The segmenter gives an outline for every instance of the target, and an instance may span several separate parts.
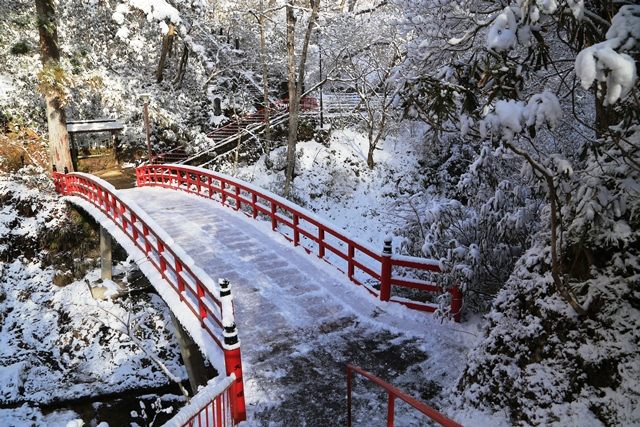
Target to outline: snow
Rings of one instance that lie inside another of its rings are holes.
[[[278,195],[248,182],[240,180],[230,175],[218,172],[215,173],[217,175],[233,184],[237,184],[246,188],[259,194],[263,194],[277,202],[279,204],[285,206],[306,216],[315,222],[330,230],[335,229],[333,224],[310,211],[297,205]],[[185,165],[181,165],[180,167],[186,169],[204,173],[211,173],[211,170],[199,167]],[[346,237],[355,243],[362,246],[368,247],[368,244],[348,234],[347,232],[340,230],[340,233],[344,233]]]
[[[624,51],[631,50],[634,46],[640,42],[640,5],[623,5],[612,19],[610,27],[606,34],[606,40],[615,40],[618,48]]]
[[[536,3],[539,8],[546,14],[553,14],[556,10],[558,6],[558,4],[556,0],[536,0]]]
[[[562,109],[556,95],[548,91],[542,92],[544,93],[533,95],[530,99],[527,105],[527,110],[525,114],[526,120],[526,126],[534,126],[538,128],[542,127],[544,124],[548,124],[552,129],[556,127],[560,118],[562,117]]]
[[[85,210],[99,222],[105,229],[126,251],[136,262],[138,266],[170,308],[172,312],[218,372],[225,372],[224,356],[222,351],[205,330],[201,327],[199,319],[189,310],[185,306],[176,293],[151,263],[145,262],[147,257],[116,225],[99,210],[89,202],[79,197],[68,195],[65,199]],[[200,277],[211,292],[219,298],[219,289],[215,286],[208,287],[214,282],[195,265],[192,258],[185,254],[183,249],[179,246],[143,211],[129,200],[129,207],[146,222],[148,226],[156,232],[179,256],[183,255],[193,266],[192,271]],[[111,186],[105,182],[105,186]]]
[[[181,381],[187,374],[179,361],[179,351],[171,344],[175,339],[172,325],[165,323],[168,313],[161,300],[153,294],[144,300],[125,296],[123,300],[98,302],[92,298],[88,284],[99,282],[100,270],[95,268],[96,262],[90,258],[74,261],[74,267],[88,270],[84,277],[63,287],[53,286],[52,281],[55,272],[48,246],[37,246],[50,233],[59,233],[69,225],[64,205],[52,191],[49,176],[32,168],[25,168],[17,175],[0,174],[0,196],[3,202],[0,212],[0,240],[7,245],[0,249],[6,262],[0,262],[0,393],[0,400],[4,408],[0,410],[0,418],[2,426],[41,425],[62,426],[85,415],[58,409],[45,416],[37,406],[72,400],[97,399],[96,404],[102,403],[101,396],[141,388],[167,385],[167,377],[151,364],[142,350],[131,342],[118,319],[126,319],[129,313],[137,319],[140,344],[148,351],[161,353],[165,364]],[[119,263],[114,268],[114,275],[125,274],[130,266],[126,263]],[[33,255],[28,254],[34,248],[47,248]],[[64,258],[64,251],[55,258]]]
[[[4,74],[0,74],[0,101],[9,99],[10,93],[14,88],[13,83],[13,79],[9,76]]]
[[[147,15],[147,19],[150,21],[154,20],[164,24],[165,19],[177,25],[181,23],[180,14],[177,9],[164,0],[129,0],[129,4],[133,7],[142,10]]]
[[[513,140],[516,134],[520,133],[523,128],[523,119],[525,115],[525,104],[519,101],[513,100],[501,100],[496,102],[495,106],[494,113],[488,115],[480,124],[480,133],[483,138],[493,135],[499,136],[508,141]]]
[[[207,405],[216,397],[229,387],[235,380],[235,374],[232,373],[231,375],[227,377],[215,378],[210,380],[205,387],[199,389],[196,395],[192,398],[188,404],[181,408],[176,415],[163,425],[163,427],[181,427],[185,425]],[[210,408],[209,414],[214,415]]]
[[[575,60],[575,71],[584,89],[590,88],[595,81],[606,83],[606,93],[604,105],[611,105],[622,99],[626,98],[634,86],[637,78],[635,61],[631,56],[623,52],[632,48],[640,38],[640,6],[634,5],[624,5],[614,17],[610,28],[606,36],[607,40],[588,47],[579,52]]]
[[[511,49],[516,46],[517,40],[516,34],[517,28],[516,19],[513,10],[508,6],[497,16],[491,26],[487,35],[487,48],[502,51]]]

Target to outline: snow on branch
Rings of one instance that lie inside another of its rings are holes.
[[[526,128],[535,127],[536,130],[546,125],[552,129],[556,126],[562,114],[560,104],[555,94],[547,91],[531,96],[526,106],[524,102],[513,100],[503,100],[497,101],[493,112],[487,115],[480,123],[479,129],[482,138],[493,137],[499,138],[505,141],[511,141]]]
[[[179,11],[165,0],[128,0],[128,2],[118,4],[111,18],[119,25],[124,25],[125,21],[125,15],[131,12],[131,8],[138,9],[146,15],[148,22],[157,22],[161,30],[162,34],[167,34],[169,30],[169,23],[173,24],[177,26],[181,24],[181,19]],[[129,32],[126,27],[121,27],[117,35],[119,38],[124,39],[128,38]]]
[[[575,71],[584,89],[588,89],[595,81],[607,84],[604,105],[610,105],[627,96],[634,86],[637,79],[637,73],[634,59],[629,55],[621,52],[628,51],[638,44],[640,37],[640,5],[624,5],[614,17],[607,33],[605,41],[583,49],[577,56],[575,62]]]

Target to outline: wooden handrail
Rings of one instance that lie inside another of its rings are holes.
[[[346,368],[347,382],[347,410],[348,414],[347,423],[348,427],[352,427],[352,372],[355,372],[387,391],[388,395],[387,420],[387,426],[390,427],[394,426],[395,404],[395,399],[398,398],[410,405],[418,411],[445,427],[462,427],[462,425],[447,417],[431,407],[421,402],[394,386],[374,375],[352,364],[347,364]]]

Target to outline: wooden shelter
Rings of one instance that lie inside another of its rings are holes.
[[[115,119],[107,118],[100,118],[102,119],[84,120],[77,120],[67,121],[67,128],[70,138],[72,159],[74,170],[78,170],[78,166],[79,148],[76,139],[76,135],[81,134],[86,134],[104,132],[109,132],[111,135],[111,145],[117,160],[118,134],[124,129],[124,125]]]

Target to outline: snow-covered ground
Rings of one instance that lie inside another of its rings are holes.
[[[299,142],[297,150],[299,158],[292,192],[294,200],[362,240],[382,247],[384,236],[393,235],[396,248],[402,243],[402,237],[393,234],[406,225],[407,198],[423,190],[419,162],[423,155],[424,147],[415,141],[421,141],[427,129],[424,124],[406,121],[394,136],[387,137],[375,153],[376,166],[373,170],[367,169],[366,158],[368,142],[364,134],[351,128],[333,130],[326,144],[310,141]],[[267,169],[261,159],[252,165],[241,167],[236,170],[231,166],[225,166],[222,170],[261,187],[278,193],[282,190],[283,173]],[[276,159],[284,153],[285,147],[271,155]]]
[[[169,381],[128,336],[133,333],[147,350],[157,355],[177,377],[186,378],[166,305],[157,295],[138,292],[116,300],[97,301],[92,297],[88,284],[98,282],[100,271],[92,268],[84,277],[65,286],[54,285],[60,264],[52,264],[44,247],[47,234],[66,226],[64,206],[50,191],[48,179],[44,179],[39,171],[31,169],[12,176],[0,175],[0,336],[0,426],[40,425],[65,426],[67,422],[81,416],[86,420],[114,419],[116,408],[126,408],[140,399],[153,404],[152,393],[167,394]],[[114,268],[115,275],[124,275],[133,265],[125,261]],[[86,258],[77,260],[76,267],[92,262]],[[127,331],[125,325],[129,321],[138,326]],[[55,243],[62,252],[63,241]],[[127,420],[135,420],[127,414]]]

